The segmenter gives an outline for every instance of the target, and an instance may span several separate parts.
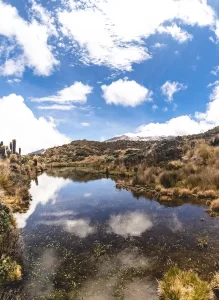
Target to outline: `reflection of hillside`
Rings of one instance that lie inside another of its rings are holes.
[[[49,177],[45,174],[42,174],[38,179],[38,185],[33,181],[32,180],[30,191],[31,196],[32,194],[32,201],[31,201],[29,210],[26,213],[22,214],[14,214],[15,217],[19,228],[24,228],[28,219],[34,212],[38,204],[46,205],[50,200],[54,202],[56,198],[58,193],[62,187],[66,186],[69,182],[69,181],[62,178],[55,178]]]
[[[74,181],[75,182],[85,182],[97,180],[104,178],[106,178],[106,177],[105,173],[95,172],[95,170],[85,169],[79,168],[81,169],[69,168],[64,168],[60,169],[58,168],[56,169],[55,168],[47,170],[47,175],[57,177],[61,177],[65,179],[69,179]]]

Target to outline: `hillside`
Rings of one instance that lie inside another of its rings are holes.
[[[196,144],[201,142],[207,145],[215,145],[217,137],[219,133],[219,126],[213,129],[201,134],[167,139],[146,141],[135,141],[124,139],[108,142],[100,142],[83,140],[79,141],[74,141],[69,144],[49,149],[41,156],[46,163],[54,165],[63,164],[88,164],[95,165],[97,162],[105,165],[109,164],[112,168],[112,163],[116,164],[122,164],[126,167],[132,167],[140,164],[144,164],[149,166],[163,163],[174,160],[181,160],[189,148],[194,148]]]
[[[56,167],[79,167],[92,168],[97,172],[108,172],[112,175],[124,176],[122,183],[117,179],[118,183],[118,187],[127,188],[134,191],[146,192],[156,199],[167,200],[174,197],[214,199],[218,197],[219,179],[219,138],[219,126],[204,133],[189,136],[177,137],[169,139],[148,141],[139,141],[121,140],[112,142],[99,142],[83,140],[81,141],[74,141],[69,144],[49,149],[37,158],[40,164],[45,164],[47,168]]]

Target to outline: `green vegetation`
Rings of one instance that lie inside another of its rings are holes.
[[[19,257],[19,253],[18,249],[19,245],[19,236],[14,219],[9,208],[4,205],[0,204],[0,286],[10,281],[21,280],[21,267],[16,261]]]
[[[213,299],[213,293],[210,286],[207,282],[203,281],[194,273],[190,271],[182,271],[176,267],[172,267],[164,276],[163,280],[159,281],[158,293],[160,300],[208,300]]]
[[[31,161],[25,161],[18,153],[10,154],[9,152],[8,158],[0,159],[0,286],[10,282],[20,280],[22,276],[21,260],[19,232],[16,227],[16,223],[12,213],[15,212],[25,212],[29,207],[31,198],[29,193],[30,181],[32,175],[35,171],[31,166]]]

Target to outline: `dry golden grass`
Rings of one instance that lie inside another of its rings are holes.
[[[212,201],[210,206],[210,210],[213,212],[217,212],[218,214],[219,210],[219,199],[215,199],[217,200]]]
[[[219,273],[215,273],[215,274],[210,284],[211,289],[214,290],[219,290]]]
[[[203,281],[194,273],[190,271],[182,271],[176,267],[172,267],[164,276],[163,280],[159,281],[158,292],[159,298],[163,300],[211,300],[215,298],[208,283]]]

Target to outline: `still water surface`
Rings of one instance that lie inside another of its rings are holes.
[[[187,204],[176,207],[169,207],[162,205],[155,201],[134,197],[131,192],[116,189],[114,181],[106,178],[91,180],[73,173],[68,176],[60,177],[55,177],[42,174],[38,179],[38,185],[33,181],[31,185],[31,192],[33,199],[28,212],[24,214],[17,214],[16,218],[24,242],[23,257],[25,273],[20,293],[22,299],[48,299],[109,300],[113,299],[136,300],[151,300],[156,299],[157,282],[172,264],[177,263],[180,267],[197,271],[205,280],[215,271],[214,266],[215,262],[219,262],[219,219],[210,217],[205,211],[206,207],[197,205]],[[208,247],[203,249],[197,247],[201,238],[208,241]],[[204,221],[199,220],[204,217]]]

